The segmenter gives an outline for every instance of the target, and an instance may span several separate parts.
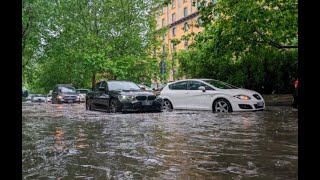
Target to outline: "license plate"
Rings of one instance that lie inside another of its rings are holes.
[[[71,100],[66,101],[69,103],[73,103],[73,101]]]
[[[142,105],[152,105],[152,102],[150,101],[144,101],[143,100]]]
[[[265,104],[263,102],[259,102],[258,101],[257,106],[263,106]]]

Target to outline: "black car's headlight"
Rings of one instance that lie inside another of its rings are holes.
[[[156,100],[162,99],[162,98],[159,94],[157,97],[156,95]]]
[[[123,100],[132,101],[136,100],[136,97],[135,96],[125,95],[120,95],[118,96],[119,100]]]
[[[244,95],[235,95],[237,96],[233,96],[235,97],[242,100],[248,100],[252,99],[248,96]]]

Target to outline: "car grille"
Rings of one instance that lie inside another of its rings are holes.
[[[253,95],[256,99],[261,100],[261,97],[257,94],[253,94]]]
[[[153,100],[157,99],[156,98],[156,96],[152,95],[148,96],[136,96],[136,99],[139,101]]]
[[[147,96],[136,96],[136,99],[139,101],[143,101],[147,100]]]
[[[66,100],[75,100],[76,98],[76,96],[64,96],[63,99]]]
[[[150,95],[152,96],[148,96],[148,100],[155,100],[156,98],[156,96]]]

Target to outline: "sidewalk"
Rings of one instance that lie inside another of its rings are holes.
[[[293,97],[292,94],[273,94],[271,95],[262,95],[265,101],[267,107],[268,106],[291,106],[293,101]]]

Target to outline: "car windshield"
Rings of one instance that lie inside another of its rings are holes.
[[[75,88],[71,87],[60,87],[59,90],[60,88],[60,92],[65,93],[75,93],[76,92]]]
[[[140,90],[139,86],[136,84],[132,82],[116,81],[110,81],[112,82],[108,82],[109,91],[110,90]]]
[[[40,94],[37,94],[33,95],[33,97],[44,97],[44,95]]]
[[[238,87],[234,86],[224,82],[216,80],[203,80],[208,83],[213,86],[220,89],[238,89]]]
[[[85,94],[89,92],[89,90],[77,90],[78,93]]]

